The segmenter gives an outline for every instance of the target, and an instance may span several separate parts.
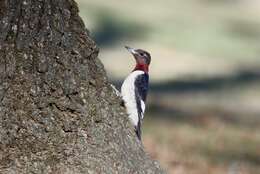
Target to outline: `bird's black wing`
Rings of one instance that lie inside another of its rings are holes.
[[[136,127],[136,132],[139,139],[141,140],[141,121],[143,117],[144,112],[144,108],[142,108],[142,102],[145,103],[148,91],[149,83],[149,75],[147,73],[143,73],[145,74],[138,75],[135,80],[135,92],[136,102],[138,114],[139,119],[138,124]]]
[[[148,92],[149,76],[147,73],[143,73],[145,74],[138,75],[136,78],[135,83],[135,91],[137,99],[140,99],[145,102],[146,101],[146,97]]]

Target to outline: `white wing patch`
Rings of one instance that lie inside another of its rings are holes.
[[[125,103],[126,108],[129,115],[130,119],[135,126],[137,126],[139,118],[138,117],[138,113],[135,95],[135,81],[136,77],[145,73],[142,71],[134,71],[126,78],[122,85],[121,90],[121,94]],[[145,106],[143,101],[142,100],[141,105],[144,114],[144,112]],[[142,116],[143,118],[143,113]]]
[[[142,114],[142,120],[144,118],[145,106],[145,104],[143,100],[141,100],[141,104]]]

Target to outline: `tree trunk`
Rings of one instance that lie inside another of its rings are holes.
[[[150,159],[144,151],[142,145],[138,140],[124,110],[120,105],[120,99],[108,82],[103,66],[97,57],[98,50],[95,44],[90,38],[81,19],[78,15],[78,9],[76,3],[72,0],[0,0],[0,137],[0,173],[26,174],[31,173],[66,173],[87,173],[91,174],[100,173],[106,173],[110,174],[119,173],[125,174],[132,173],[163,173],[158,164]]]

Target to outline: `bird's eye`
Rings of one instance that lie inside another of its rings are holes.
[[[144,53],[140,53],[141,56],[145,56],[145,54]]]

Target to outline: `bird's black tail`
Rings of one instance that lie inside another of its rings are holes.
[[[139,121],[137,125],[136,127],[135,125],[135,130],[138,138],[141,142],[141,132],[142,134],[141,129],[141,121]]]

